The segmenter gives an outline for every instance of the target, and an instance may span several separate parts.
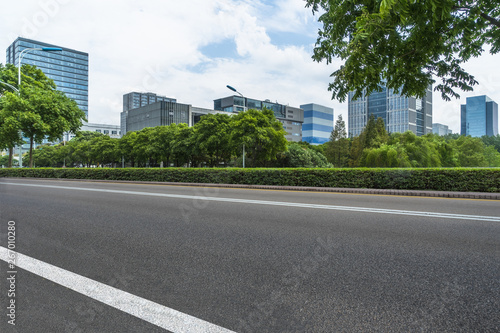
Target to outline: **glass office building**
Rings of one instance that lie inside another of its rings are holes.
[[[452,130],[446,125],[438,123],[433,123],[432,126],[433,128],[432,133],[435,134],[442,136],[449,135],[447,134],[452,134]]]
[[[302,140],[313,145],[318,145],[329,141],[331,133],[334,127],[334,109],[317,104],[311,103],[302,105],[299,107],[304,110],[304,122],[302,128]]]
[[[461,135],[476,137],[480,137],[485,135],[490,136],[496,136],[498,133],[498,104],[486,95],[481,96],[467,97],[465,105],[461,105]]]
[[[58,90],[63,92],[77,103],[80,109],[84,111],[88,120],[88,54],[86,53],[54,45],[19,37],[6,49],[6,62],[18,66],[20,52],[28,48],[37,48],[54,47],[61,48],[62,51],[51,52],[41,51],[33,51],[26,53],[23,58],[22,63],[36,66],[49,78],[54,80]]]
[[[428,87],[425,98],[407,97],[394,93],[393,89],[382,87],[380,91],[367,95],[363,92],[362,97],[353,100],[354,92],[350,92],[348,96],[348,131],[349,137],[359,136],[371,115],[383,119],[388,132],[405,132],[409,130],[419,136],[432,132],[432,87]]]

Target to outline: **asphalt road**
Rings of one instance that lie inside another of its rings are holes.
[[[221,328],[237,332],[500,332],[500,205],[498,201],[251,190],[18,179],[0,179],[0,246],[7,248],[8,221],[15,221],[15,244],[17,252],[127,293],[202,320]],[[0,332],[163,332],[167,331],[154,324],[26,270],[18,267],[16,278],[16,326],[8,324],[9,289],[7,261],[0,260]],[[195,332],[188,324],[171,332]]]

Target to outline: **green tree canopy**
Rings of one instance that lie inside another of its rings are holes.
[[[443,99],[448,100],[452,97],[459,97],[456,88],[469,92],[478,81],[461,67],[463,63],[482,54],[486,45],[490,48],[490,53],[495,54],[500,51],[500,0],[495,0],[306,0],[306,6],[312,8],[313,12],[324,12],[318,19],[324,26],[319,32],[313,59],[319,62],[324,60],[328,63],[332,63],[335,57],[346,61],[333,75],[334,80],[329,86],[334,98],[344,101],[349,91],[355,91],[354,98],[360,98],[364,89],[369,93],[377,90],[383,84],[407,96],[424,96],[427,88],[435,82],[433,75],[442,81],[434,89],[440,91]]]
[[[201,120],[193,127],[195,128],[193,140],[199,145],[200,152],[208,157],[211,166],[215,166],[221,162],[227,162],[231,157],[230,136],[231,128],[230,124],[231,118],[228,114],[209,114],[201,117]]]
[[[347,137],[346,126],[341,114],[339,115],[334,128],[330,136],[330,141],[328,141],[325,150],[325,154],[329,162],[333,164],[336,167],[344,167],[348,166],[349,139]]]
[[[231,118],[231,141],[237,155],[241,155],[241,150],[244,144],[250,158],[254,167],[258,165],[264,165],[268,161],[275,160],[278,152],[287,150],[287,141],[285,137],[286,133],[281,123],[275,118],[274,114],[271,110],[265,109],[262,111],[251,109],[240,113]]]
[[[45,139],[53,141],[60,139],[65,132],[77,132],[85,119],[85,113],[79,109],[75,101],[67,97],[64,93],[57,90],[53,81],[45,76],[41,70],[29,65],[22,65],[22,79],[19,94],[6,93],[0,104],[0,113],[4,113],[4,117],[0,115],[0,132],[7,133],[8,142],[2,143],[10,147],[20,142],[19,137],[13,136],[14,130],[21,131],[30,141],[30,168],[34,159],[32,153],[34,142],[40,143]],[[13,64],[0,67],[0,77],[6,81],[13,82],[14,70]]]

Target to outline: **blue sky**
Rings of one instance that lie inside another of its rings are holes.
[[[309,103],[320,104],[335,108],[335,119],[340,113],[347,120],[347,104],[331,100],[331,94],[327,91],[330,75],[341,63],[337,61],[330,65],[315,63],[311,58],[319,24],[303,0],[280,0],[270,1],[248,0],[191,0],[187,1],[169,0],[86,0],[24,0],[22,1],[0,1],[0,50],[4,50],[18,35],[86,52],[90,54],[89,122],[118,124],[122,105],[122,95],[131,91],[149,91],[175,98],[179,102],[212,109],[214,99],[231,95],[230,91],[225,88],[227,84],[234,86],[246,96],[258,99],[268,99],[293,106]],[[461,94],[467,96],[486,94],[500,103],[500,77],[496,68],[500,57],[486,55],[467,64],[481,82],[474,93]],[[459,105],[466,100],[447,102],[434,95],[434,122],[448,123],[455,132],[459,129]],[[5,57],[0,57],[0,62],[5,62]]]

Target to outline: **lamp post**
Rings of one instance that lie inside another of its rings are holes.
[[[20,91],[17,88],[12,85],[2,81],[0,81],[0,83],[5,85],[17,92],[19,95]]]
[[[20,90],[21,84],[21,66],[23,57],[28,53],[34,51],[43,51],[47,52],[56,51],[62,51],[62,48],[50,47],[45,47],[43,48],[27,48],[21,51],[18,58],[18,87]],[[19,167],[22,168],[22,143],[19,148]]]
[[[20,88],[21,80],[21,65],[23,57],[28,53],[34,51],[44,51],[48,52],[53,51],[62,51],[62,48],[48,47],[44,47],[46,48],[29,48],[22,50],[20,54],[19,53],[18,66],[18,85]]]
[[[243,95],[233,87],[229,85],[225,86],[230,90],[235,92],[239,94],[243,99],[245,99]],[[244,169],[245,167],[245,143],[243,143],[243,158],[242,165]],[[244,110],[246,109],[245,102],[245,100],[243,101],[244,105]]]

